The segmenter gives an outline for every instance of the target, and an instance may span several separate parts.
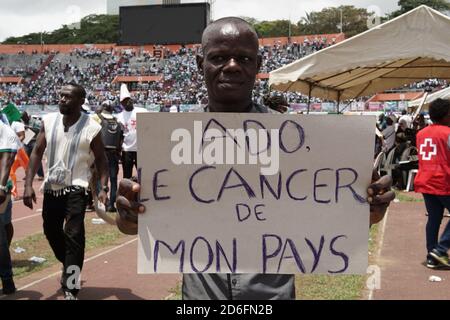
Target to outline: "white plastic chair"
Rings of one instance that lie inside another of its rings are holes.
[[[392,168],[393,170],[395,166],[394,159],[395,148],[393,148],[387,155],[385,160],[381,167],[380,172],[384,172],[387,176],[388,175],[392,176]]]
[[[381,175],[381,169],[383,164],[386,160],[386,155],[382,150],[377,156],[375,159],[373,168],[376,169],[379,175]]]
[[[413,146],[411,146],[404,150],[401,157],[400,161],[412,161],[417,160],[417,156],[418,152],[417,148]],[[408,192],[411,190],[413,183],[415,174],[417,174],[418,169],[413,169],[408,172],[409,173],[403,172],[403,181],[407,181],[407,186],[405,191]]]
[[[418,169],[411,169],[413,170],[409,170],[408,176],[408,180],[406,190],[404,191],[408,192],[412,190],[412,187],[414,182],[414,178],[417,173],[418,173]]]
[[[413,146],[406,148],[403,152],[401,156],[400,161],[411,161],[413,156],[417,156],[418,152],[417,148]]]

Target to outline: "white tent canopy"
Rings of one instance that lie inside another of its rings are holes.
[[[274,89],[284,91],[297,91],[307,95],[329,100],[341,101],[374,94],[388,89],[395,88],[414,82],[432,78],[446,79],[450,80],[450,18],[433,9],[423,5],[414,10],[349,39],[305,57],[270,73],[269,84]]]
[[[448,87],[431,94],[427,97],[424,103],[423,110],[426,110],[431,102],[432,102],[440,98],[443,99],[450,99],[450,87]],[[415,108],[419,107],[423,99],[421,98],[414,100],[409,102],[408,105],[409,108]]]

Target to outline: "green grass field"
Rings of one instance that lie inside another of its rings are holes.
[[[367,276],[359,275],[296,275],[296,297],[300,300],[356,300],[364,298],[365,292],[365,286]],[[373,225],[370,231],[369,246],[369,253],[373,253],[377,248],[378,225]],[[371,256],[369,258],[369,263],[370,265]]]
[[[13,241],[11,245],[11,251],[13,263],[13,272],[16,279],[24,277],[30,274],[44,269],[59,263],[55,257],[43,233],[39,233],[17,241]],[[124,236],[118,231],[117,227],[109,225],[93,225],[87,217],[85,221],[86,231],[86,252],[92,250],[110,246],[116,244],[119,239]],[[29,261],[28,259],[34,256],[46,259],[45,263],[37,263]],[[22,253],[16,253],[12,250],[18,247],[25,249],[26,251]]]
[[[366,293],[364,286],[366,282],[367,276],[359,275],[337,275],[333,276],[323,275],[296,275],[296,298],[299,300],[354,300],[363,299]],[[369,246],[369,254],[377,251],[378,225],[373,225],[370,231]],[[181,284],[178,284],[177,287],[173,288],[169,297],[167,298],[170,300],[181,300]],[[373,262],[373,253],[369,257],[369,264]]]

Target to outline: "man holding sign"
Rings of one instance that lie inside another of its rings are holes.
[[[208,26],[204,32],[202,42],[204,56],[197,58],[198,66],[204,75],[209,97],[209,104],[204,111],[218,113],[225,112],[242,113],[269,113],[267,108],[252,103],[252,91],[257,73],[261,64],[261,58],[258,54],[258,38],[253,28],[244,20],[237,18],[225,18],[216,21]],[[185,272],[183,280],[183,299],[189,299],[291,299],[295,299],[294,275],[277,273],[271,269],[258,273],[237,274],[205,273],[199,272],[190,274]],[[145,206],[137,199],[142,186],[125,179],[120,184],[117,205],[118,210],[117,225],[122,232],[128,234],[138,234],[137,215],[145,212]],[[392,182],[390,177],[384,177],[371,185],[368,190],[371,216],[370,223],[377,223],[382,219],[390,202],[396,197],[390,188]],[[193,185],[194,176],[189,180],[190,192],[197,201],[203,203],[219,202],[224,192],[239,186],[248,197],[255,199],[255,194],[250,186],[238,172],[232,168],[228,171],[216,200],[197,195],[198,188]],[[153,193],[155,201],[171,199],[163,191],[166,186],[157,180],[170,170],[160,170],[155,176],[153,182]],[[353,193],[353,198],[361,204],[366,201],[352,189],[350,184],[342,186],[336,181],[336,204],[338,200],[339,188],[346,188]],[[307,170],[298,170],[291,173],[284,185],[289,190],[289,180]],[[314,194],[309,205],[327,201]],[[196,171],[196,175],[209,170],[215,172],[216,167],[206,166]],[[232,175],[242,182],[237,185],[229,185],[228,178]],[[261,172],[261,189],[270,183]],[[260,208],[254,207],[257,220],[263,221],[265,217],[258,214]],[[185,245],[181,241],[179,246],[174,245],[169,250],[173,253]],[[331,172],[333,169],[326,168],[316,171],[314,179],[322,172]],[[345,170],[350,171],[350,168],[341,168],[332,174],[337,177]],[[278,182],[278,199],[286,195],[280,195],[282,183]],[[291,199],[301,200],[299,195],[288,194]],[[188,209],[193,216],[199,213],[193,207]],[[197,237],[192,246],[194,247],[197,240],[206,241],[204,237]],[[272,235],[265,234],[262,241],[268,240]],[[154,253],[155,271],[158,254]],[[236,204],[236,208],[248,206],[245,204]],[[275,190],[269,189],[273,196],[277,196]],[[315,182],[317,188],[326,186]],[[209,219],[218,212],[210,212]],[[286,206],[291,206],[296,202],[290,201]],[[143,191],[150,186],[143,184]],[[246,218],[238,214],[238,220]],[[255,120],[263,115],[254,115]],[[216,184],[215,179],[211,179],[211,184]],[[231,194],[235,195],[237,191],[232,189]],[[222,249],[217,241],[217,250]],[[192,271],[196,270],[191,260]],[[220,127],[220,120],[214,122]],[[223,119],[231,118],[224,114]],[[299,138],[303,131],[299,129]],[[295,225],[289,228],[295,231]],[[318,256],[314,247],[314,256]],[[292,244],[289,238],[286,243]],[[173,235],[178,232],[172,230]],[[151,204],[159,205],[161,202]],[[331,242],[330,247],[333,251]]]

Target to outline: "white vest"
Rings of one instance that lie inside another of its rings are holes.
[[[79,120],[69,128],[68,132],[64,132],[63,116],[61,115],[57,124],[55,138],[56,136],[55,152],[54,159],[55,163],[62,160],[68,169],[70,157],[74,157],[74,166],[72,170],[71,181],[71,186],[76,186],[88,189],[91,173],[91,166],[94,160],[94,156],[90,147],[91,142],[101,130],[101,126],[96,121],[89,117],[81,132],[79,143],[74,153],[70,151],[71,141],[75,134],[77,125],[85,114]],[[52,113],[43,117],[43,121],[45,130],[45,136],[47,144],[46,154],[49,161],[50,157],[50,150],[52,150],[52,134],[59,113]],[[57,185],[50,185],[50,190],[45,191],[54,191],[54,195],[59,195],[68,189]],[[46,178],[43,186],[47,185],[49,168],[49,163],[47,162]]]

